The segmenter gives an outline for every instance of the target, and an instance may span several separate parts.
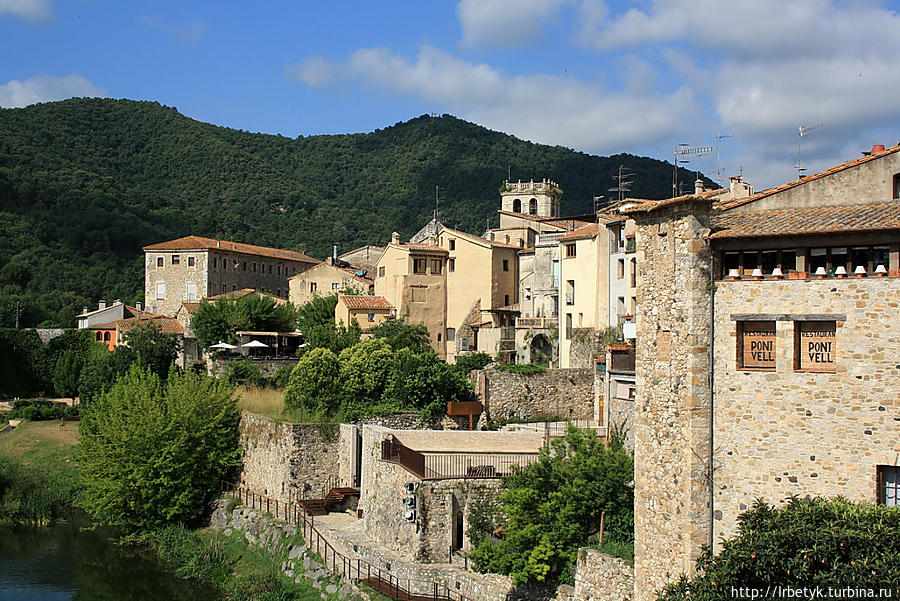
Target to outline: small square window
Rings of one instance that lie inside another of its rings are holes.
[[[195,267],[195,257],[191,256],[189,257],[188,258],[188,266],[191,267]]]
[[[449,250],[453,251],[454,249],[455,251],[455,241],[454,239],[450,239],[449,242]]]
[[[569,258],[576,257],[576,245],[574,244],[566,244],[565,247],[565,254],[566,258]]]
[[[367,317],[369,322],[374,322],[375,320],[375,314],[373,313],[369,313]]]
[[[378,268],[378,277],[384,277],[385,275],[385,268],[386,267],[382,266]]]
[[[339,290],[340,286],[340,284],[336,282],[333,282],[331,285],[331,289],[334,290]]]
[[[164,268],[164,258],[162,257],[157,257],[156,264],[157,268],[159,269]]]
[[[315,293],[317,290],[317,283],[315,282],[310,282],[310,293]]]
[[[794,362],[796,371],[832,373],[836,371],[836,321],[796,321],[795,326],[795,355]]]
[[[180,255],[172,255],[171,260],[172,265],[176,265],[180,264]]]
[[[737,368],[743,370],[761,370],[774,371],[776,366],[775,354],[776,348],[776,327],[774,321],[746,321],[737,323]]]
[[[442,273],[442,265],[443,259],[433,259],[431,263],[432,265],[431,274],[438,275]]]
[[[427,267],[427,259],[413,259],[413,273],[418,274],[422,274],[426,273]]]

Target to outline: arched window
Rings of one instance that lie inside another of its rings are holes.
[[[110,340],[110,333],[108,332],[104,332],[103,337],[103,341],[105,342],[109,342]]]
[[[102,341],[102,334],[99,330],[97,333],[96,331],[96,341]]]
[[[532,215],[537,215],[537,199],[532,197],[529,201],[529,214]]]
[[[521,203],[520,199],[514,199],[513,204],[513,212],[517,213],[521,213],[522,212]]]

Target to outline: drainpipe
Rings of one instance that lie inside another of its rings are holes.
[[[709,286],[710,304],[709,329],[710,333],[708,367],[709,399],[708,422],[708,471],[707,475],[709,488],[709,512],[708,545],[712,551],[714,543],[714,467],[714,387],[715,331],[715,255],[712,250],[710,239],[706,238],[707,246],[710,255]]]

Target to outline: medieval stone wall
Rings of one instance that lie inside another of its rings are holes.
[[[253,363],[259,367],[264,377],[271,377],[275,376],[278,370],[285,366],[294,367],[299,361],[299,359],[289,358],[281,358],[279,359],[252,359]],[[221,378],[229,361],[223,360],[218,360],[213,363],[214,367],[214,377]],[[241,357],[231,360],[243,360],[248,359],[248,357]]]
[[[583,548],[578,550],[575,584],[574,601],[631,601],[634,597],[634,569],[626,564],[623,560],[605,554],[595,549]]]
[[[554,416],[566,418],[585,419],[594,417],[593,368],[549,369],[537,374],[523,375],[489,368],[476,372],[477,381],[476,390],[479,399],[484,405],[482,420],[523,420]]]
[[[757,497],[776,503],[791,495],[842,495],[855,501],[876,501],[876,466],[900,464],[900,398],[897,383],[900,372],[900,338],[896,332],[900,319],[900,278],[853,279],[716,282],[715,300],[715,539],[735,533],[737,514],[750,507]],[[817,318],[836,319],[834,343],[834,373],[795,372],[795,330],[800,322]],[[737,323],[743,319],[775,322],[774,371],[740,370],[737,365]]]
[[[280,423],[264,416],[243,412],[239,428],[242,453],[242,469],[240,479],[242,484],[261,494],[283,501],[320,496],[323,487],[338,476],[338,433],[329,428],[316,425]]]
[[[709,266],[710,254],[704,239],[709,223],[709,203],[698,199],[649,213],[634,213],[637,226],[637,263],[642,266],[638,278],[638,303],[636,360],[637,394],[635,405],[635,554],[636,600],[654,600],[656,591],[683,572],[692,573],[695,559],[708,539],[709,512],[707,470],[709,414],[708,350],[710,339]]]

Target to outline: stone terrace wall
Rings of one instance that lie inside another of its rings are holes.
[[[476,388],[479,399],[484,405],[485,410],[482,419],[501,420],[523,420],[549,416],[568,417],[579,419],[594,418],[593,368],[549,369],[537,374],[525,375],[490,368],[476,372],[478,381]]]
[[[299,359],[293,358],[282,358],[284,359],[256,360],[252,360],[254,364],[259,367],[264,377],[273,377],[281,367],[288,366],[294,367],[299,361]],[[224,373],[225,368],[229,361],[222,360],[214,361],[214,376],[220,378]],[[245,359],[248,357],[242,357],[234,360],[240,360]]]
[[[604,554],[597,550],[588,548],[581,548],[578,553],[575,577],[575,586],[574,601],[632,601],[634,597],[634,569],[626,564],[623,560]]]
[[[338,476],[338,435],[329,428],[315,425],[280,423],[264,416],[243,412],[239,426],[243,468],[241,474],[241,483],[262,494],[284,501],[313,496],[318,496],[326,482]]]

